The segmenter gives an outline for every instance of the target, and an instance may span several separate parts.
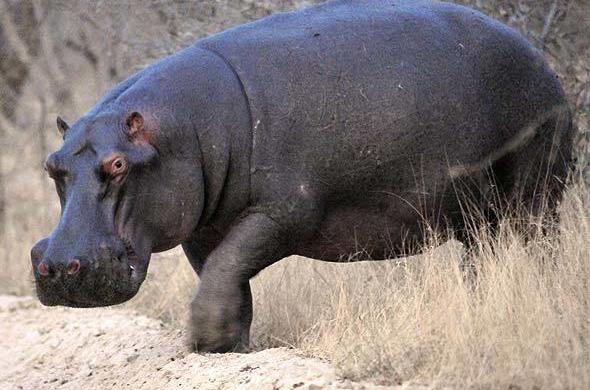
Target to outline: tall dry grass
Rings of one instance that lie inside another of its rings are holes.
[[[324,264],[302,259],[292,259],[267,270],[254,281],[256,312],[257,343],[261,346],[283,344],[296,346],[313,355],[325,357],[337,364],[343,375],[352,378],[367,378],[387,384],[409,382],[440,386],[487,388],[590,388],[590,215],[583,199],[589,194],[579,186],[569,191],[562,207],[559,237],[537,237],[527,242],[509,221],[502,222],[498,235],[481,228],[478,238],[481,250],[472,258],[478,271],[476,282],[465,280],[459,266],[464,252],[460,244],[450,243],[438,248],[436,237],[424,254],[401,262]]]

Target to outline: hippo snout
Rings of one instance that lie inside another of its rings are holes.
[[[54,261],[57,259],[46,258],[45,255],[50,242],[49,238],[44,238],[34,245],[31,250],[31,256],[33,271],[37,277],[42,278],[56,277],[62,274],[70,275],[74,275],[78,274],[83,266],[86,267],[88,262],[75,257],[65,261]]]
[[[104,306],[122,303],[135,295],[145,275],[138,275],[137,267],[133,263],[129,256],[126,244],[121,240],[115,237],[110,237],[99,240],[87,250],[69,251],[60,247],[60,243],[50,238],[45,238],[36,243],[31,250],[31,261],[37,289],[37,294],[42,303],[49,306],[62,305],[77,307],[87,307]]]

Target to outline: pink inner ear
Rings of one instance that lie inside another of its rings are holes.
[[[145,127],[152,127],[152,125],[148,126],[145,125],[143,116],[137,112],[132,112],[127,119],[128,133],[130,141],[136,144],[143,144],[147,143],[150,144],[152,140],[151,138],[152,136],[151,131]]]
[[[134,112],[128,117],[127,122],[127,124],[129,128],[129,132],[131,136],[135,136],[136,134],[142,130],[143,124],[143,118],[140,113]]]

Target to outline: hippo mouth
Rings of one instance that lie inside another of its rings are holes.
[[[139,284],[135,287],[131,287],[124,289],[119,288],[115,289],[103,286],[99,290],[93,291],[92,296],[83,295],[65,287],[61,287],[52,286],[49,288],[42,283],[37,283],[36,288],[39,299],[44,306],[64,306],[78,308],[84,308],[101,307],[115,305],[123,303],[129,300],[135,296],[139,289]],[[78,288],[82,288],[80,285]]]
[[[46,294],[38,295],[40,300],[43,305],[48,306],[63,306],[77,308],[89,308],[110,306],[120,304],[125,302],[131,299],[137,292],[126,295],[119,295],[119,298],[107,301],[107,302],[102,301],[98,302],[77,297],[76,299],[67,298],[61,295],[54,294],[50,296]]]
[[[135,250],[131,240],[123,236],[119,236],[119,238],[124,244],[127,261],[129,267],[132,275],[136,273],[137,267],[140,263],[140,259]]]
[[[137,293],[147,273],[147,267],[141,267],[142,261],[130,239],[119,236],[124,248],[124,255],[119,258],[104,259],[92,267],[80,270],[79,277],[70,279],[59,273],[46,278],[37,278],[36,283],[37,295],[44,306],[65,306],[79,308],[104,307],[123,303],[133,298]]]

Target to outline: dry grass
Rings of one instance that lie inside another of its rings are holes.
[[[474,258],[478,271],[477,284],[465,283],[458,266],[463,252],[461,245],[450,243],[403,262],[364,263],[327,265],[302,259],[286,261],[266,271],[254,281],[257,313],[258,343],[263,345],[282,343],[297,346],[311,354],[325,357],[336,363],[344,375],[353,378],[367,378],[386,383],[416,382],[439,386],[490,388],[517,386],[524,388],[590,388],[590,219],[582,199],[588,194],[578,188],[569,192],[562,211],[561,234],[559,239],[538,238],[526,244],[510,223],[504,223],[495,238],[483,229],[480,234],[481,251]]]
[[[493,237],[483,228],[479,235],[480,252],[473,257],[479,274],[476,285],[465,281],[458,266],[464,252],[460,244],[453,242],[438,246],[435,237],[423,255],[397,261],[334,264],[296,257],[286,259],[264,271],[252,281],[255,304],[255,321],[253,327],[253,348],[287,345],[300,348],[310,355],[327,358],[338,366],[343,376],[355,379],[369,379],[377,383],[421,383],[437,387],[586,389],[590,386],[590,215],[583,199],[590,195],[581,186],[569,190],[562,206],[559,238],[538,238],[526,243],[509,222],[503,223],[499,234]],[[179,250],[154,260],[148,282],[139,296],[129,306],[183,326],[196,281]]]

